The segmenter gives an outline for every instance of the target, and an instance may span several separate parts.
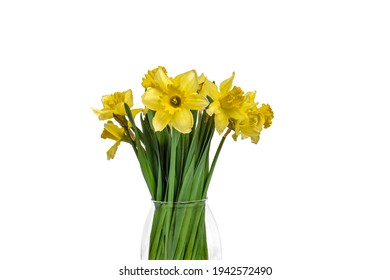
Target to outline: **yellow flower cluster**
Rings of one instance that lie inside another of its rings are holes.
[[[257,143],[262,129],[270,126],[273,118],[273,112],[271,108],[268,104],[263,104],[260,108],[255,101],[256,92],[249,92],[245,94],[240,87],[232,86],[234,77],[234,72],[232,76],[221,83],[219,89],[203,75],[198,77],[196,72],[192,70],[179,75],[173,79],[168,77],[165,67],[160,67],[150,71],[146,74],[142,84],[147,89],[142,97],[142,101],[147,108],[157,112],[153,120],[153,124],[156,131],[160,131],[169,125],[183,133],[187,133],[191,131],[193,124],[193,118],[190,110],[202,110],[206,109],[207,114],[215,117],[216,129],[220,135],[227,128],[235,131],[233,136],[235,140],[239,134],[243,139],[250,137],[253,143]]]
[[[96,109],[92,109],[100,120],[108,120],[104,125],[104,129],[101,135],[101,138],[106,139],[111,139],[115,141],[115,143],[107,152],[107,159],[113,159],[119,146],[122,141],[128,142],[130,141],[129,137],[132,135],[126,135],[125,128],[126,128],[128,132],[131,132],[127,129],[131,127],[131,123],[126,119],[126,114],[124,105],[125,103],[129,105],[129,107],[133,107],[133,97],[131,89],[123,92],[116,92],[110,95],[105,95],[102,99],[103,109],[100,110]],[[142,111],[141,109],[135,109],[131,111],[133,116]],[[121,127],[119,127],[110,120],[114,118],[120,123]]]
[[[142,81],[142,86],[146,89],[141,98],[146,109],[135,109],[131,111],[133,116],[142,111],[146,113],[148,109],[155,112],[152,123],[155,131],[162,131],[168,126],[184,134],[191,132],[194,125],[194,111],[205,112],[214,119],[216,131],[220,134],[226,131],[225,136],[234,130],[233,138],[236,140],[241,134],[241,139],[250,138],[253,143],[258,143],[262,128],[267,128],[272,124],[273,114],[271,107],[267,104],[258,105],[255,101],[256,92],[245,92],[239,87],[233,85],[234,74],[220,84],[219,88],[204,75],[199,76],[194,69],[171,78],[164,67],[159,67],[148,71]],[[126,119],[125,102],[131,108],[133,104],[133,97],[131,89],[123,92],[116,92],[102,97],[103,109],[92,109],[98,116],[100,120],[116,119],[122,127],[117,126],[111,121],[107,121],[101,138],[109,138],[117,141],[107,154],[109,159],[114,157],[117,149],[121,141],[131,141],[132,136],[130,131],[131,123]]]
[[[234,133],[233,137],[235,141],[240,134],[243,139],[250,137],[252,142],[255,143],[259,142],[260,133],[263,128],[267,128],[272,124],[273,112],[271,108],[267,103],[258,108],[258,104],[255,100],[256,92],[253,91],[245,93],[240,87],[233,86],[234,72],[231,77],[223,81],[218,88],[215,84],[211,82],[206,78],[203,86],[200,92],[209,97],[213,100],[206,111],[210,116],[214,116],[216,129],[220,135],[227,127],[229,132],[233,129]]]

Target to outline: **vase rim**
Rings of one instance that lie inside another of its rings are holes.
[[[209,199],[206,198],[204,199],[195,200],[183,201],[175,201],[171,202],[165,201],[152,200],[151,199],[152,203],[167,204],[191,204],[205,202]]]

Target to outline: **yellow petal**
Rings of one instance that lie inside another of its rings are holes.
[[[188,93],[192,93],[197,91],[198,87],[198,79],[197,74],[195,70],[190,70],[190,71],[177,75],[174,79],[174,83],[177,85],[179,85],[181,89]]]
[[[99,120],[105,120],[110,119],[114,116],[113,115],[112,111],[108,111],[95,109],[92,109],[95,114],[98,115]]]
[[[145,89],[151,87],[156,87],[155,76],[156,72],[161,68],[166,75],[167,73],[167,72],[165,68],[161,66],[157,66],[159,67],[152,70],[149,70],[145,76],[142,80],[142,85]]]
[[[258,143],[260,138],[260,134],[256,135],[251,137],[251,142],[255,144],[257,144]]]
[[[127,90],[125,93],[125,95],[124,102],[127,103],[130,108],[133,106],[133,95],[131,90]]]
[[[166,73],[160,68],[159,68],[156,73],[154,78],[156,83],[163,91],[167,91],[167,87],[168,85],[173,83],[171,79],[167,77]]]
[[[207,79],[205,80],[204,89],[205,91],[207,96],[210,96],[214,101],[219,99],[220,94],[216,85]]]
[[[214,102],[210,104],[209,108],[206,110],[207,114],[211,116],[216,113],[216,112],[219,108],[220,106],[218,101],[214,101]]]
[[[160,103],[160,98],[161,94],[160,90],[159,90],[155,88],[149,88],[142,96],[142,101],[145,106],[150,109],[156,111],[162,108],[161,104]]]
[[[124,103],[119,103],[121,104],[117,104],[113,113],[116,115],[125,116],[126,116],[126,112],[125,110]]]
[[[117,141],[107,152],[107,159],[109,160],[114,158],[119,145],[120,145],[120,141]]]
[[[256,91],[249,91],[251,92],[247,92],[245,95],[245,103],[252,104],[258,104],[255,101],[256,95]]]
[[[199,94],[190,94],[186,96],[184,101],[183,102],[183,107],[189,110],[203,110],[209,103],[206,97],[203,96]]]
[[[146,112],[144,111],[148,109],[144,109],[136,108],[138,109],[133,109],[131,110],[132,114],[132,117],[135,118],[135,117],[138,113],[143,112],[146,114],[147,110]]]
[[[206,77],[203,73],[199,76],[198,77],[198,85],[197,92],[202,95],[206,97],[207,97],[207,95],[204,89],[204,85],[207,78]]]
[[[155,131],[162,131],[172,119],[172,115],[162,110],[158,110],[160,111],[157,111],[153,119],[153,124]]]
[[[175,113],[172,120],[171,119],[171,124],[175,129],[184,134],[191,132],[191,130],[193,126],[194,120],[193,121],[193,116],[190,110],[187,110],[183,109],[185,110],[180,110]]]
[[[221,134],[225,129],[228,125],[229,123],[229,119],[227,115],[221,111],[215,114],[215,127],[218,133]]]
[[[198,77],[198,84],[201,85],[205,82],[207,78],[206,77],[203,73],[199,76]]]
[[[247,118],[246,114],[244,112],[239,109],[234,108],[232,109],[224,110],[227,115],[228,115],[230,119],[243,119]]]
[[[114,137],[107,137],[116,140],[121,140],[124,134],[124,129],[119,127],[112,122],[110,121],[109,121],[105,124],[104,125],[104,129],[112,135]]]
[[[220,90],[221,94],[225,94],[231,90],[233,81],[235,75],[234,71],[232,75],[230,78],[229,78],[223,81],[220,85]]]
[[[114,136],[105,129],[103,129],[103,131],[101,135],[101,138],[104,139],[111,139],[117,141],[116,137]]]

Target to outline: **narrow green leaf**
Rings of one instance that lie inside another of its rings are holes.
[[[141,143],[140,140],[140,134],[139,130],[136,126],[129,106],[125,102],[125,110],[128,117],[134,129],[136,136],[136,145],[138,158],[143,175],[147,184],[152,197],[154,200],[156,197],[156,186],[155,179],[153,175],[152,169],[146,155],[144,148]]]
[[[168,187],[168,194],[167,201],[170,202],[174,202],[175,187],[176,171],[176,155],[177,149],[176,149],[180,135],[180,134],[177,130],[173,129],[172,130],[172,139],[170,147],[170,160],[168,180],[168,184],[167,189]]]
[[[227,137],[223,136],[218,147],[213,159],[213,161],[208,175],[206,181],[203,193],[203,198],[205,198],[207,197],[207,193],[210,182],[216,165],[218,158],[226,138]]]

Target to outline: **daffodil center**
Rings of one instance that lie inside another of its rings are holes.
[[[181,98],[178,96],[173,96],[170,100],[170,105],[175,108],[180,107],[181,103]]]

